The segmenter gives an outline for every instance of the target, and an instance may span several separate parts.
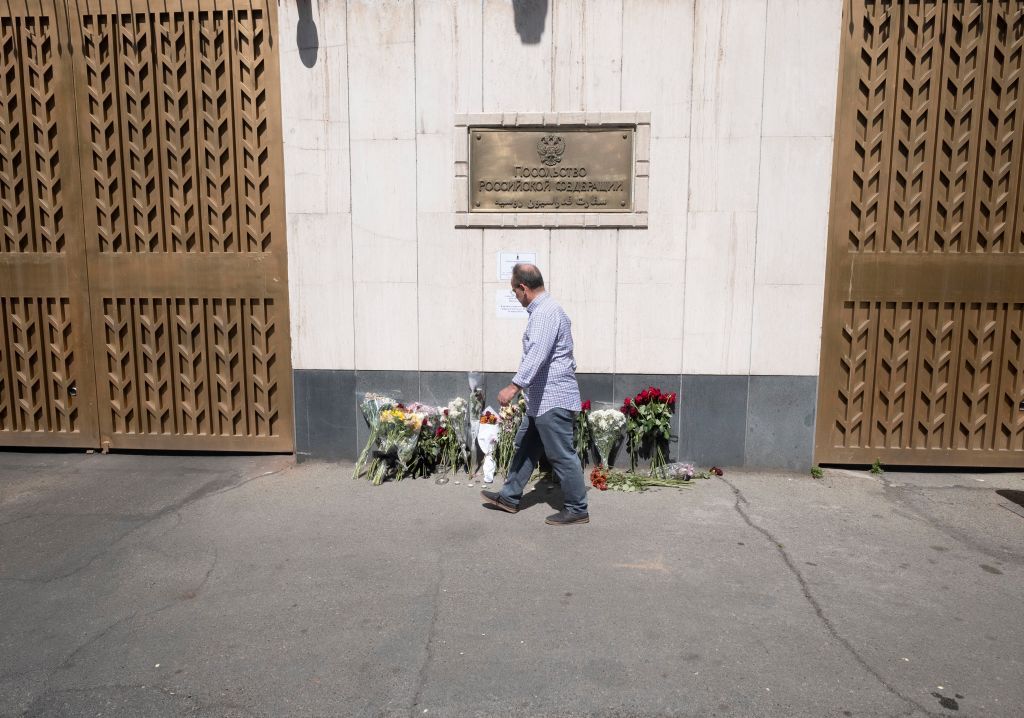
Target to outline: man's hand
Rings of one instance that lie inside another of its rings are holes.
[[[498,401],[501,406],[505,406],[509,404],[520,390],[520,387],[514,384],[510,384],[500,391],[498,395]]]

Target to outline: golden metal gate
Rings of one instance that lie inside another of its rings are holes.
[[[0,4],[0,205],[4,223],[0,260],[0,444],[157,449],[291,451],[293,446],[291,383],[276,22],[274,2],[74,0],[25,0]]]
[[[815,453],[817,462],[870,463],[877,458],[888,464],[1024,467],[1024,195],[1021,182],[1024,157],[1024,0],[905,1],[856,0],[844,4],[839,93]]]

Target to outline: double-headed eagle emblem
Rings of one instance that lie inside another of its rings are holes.
[[[554,135],[546,135],[540,139],[537,146],[537,150],[543,163],[548,166],[552,166],[557,164],[562,161],[562,156],[565,150],[565,141],[562,136]]]

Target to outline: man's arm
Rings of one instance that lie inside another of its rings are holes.
[[[501,406],[505,406],[509,404],[515,396],[522,388],[514,383],[511,383],[498,393],[498,401]]]

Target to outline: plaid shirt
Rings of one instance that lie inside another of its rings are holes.
[[[575,373],[576,365],[573,355],[574,344],[571,332],[571,321],[562,308],[547,292],[543,292],[531,302],[527,308],[529,319],[522,339],[523,351],[519,369],[512,381],[524,390],[527,402],[527,415],[535,417],[555,408],[562,408],[577,412],[581,409],[580,395]]]

